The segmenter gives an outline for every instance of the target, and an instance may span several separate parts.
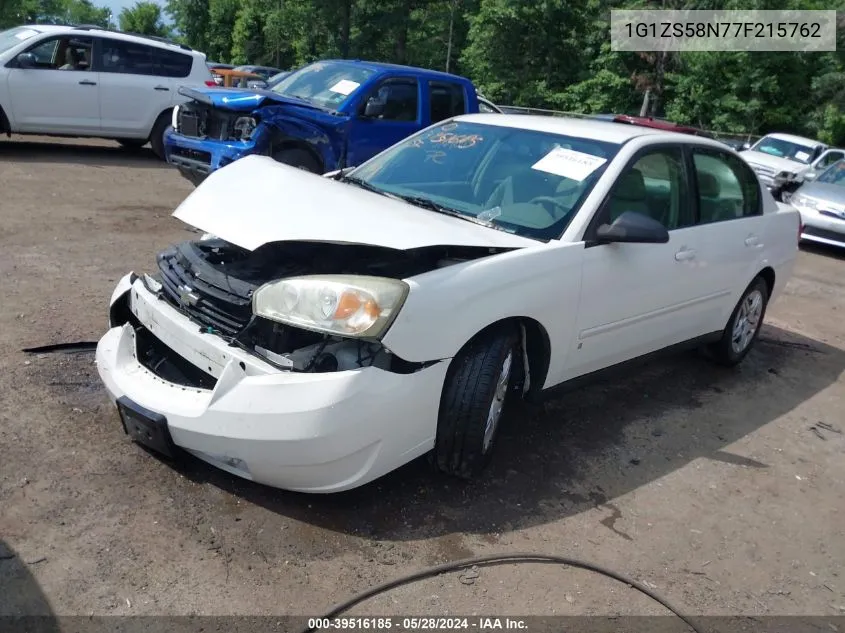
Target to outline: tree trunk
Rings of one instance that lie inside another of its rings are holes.
[[[412,0],[404,0],[401,4],[401,13],[398,17],[397,23],[399,24],[395,48],[396,64],[407,64],[407,52],[408,24],[413,3]]]
[[[450,4],[450,12],[449,25],[445,71],[450,72],[452,48],[453,44],[454,20],[455,13],[458,0],[453,0]]]
[[[342,0],[342,7],[341,42],[341,57],[345,59],[349,57],[351,24],[352,0]]]

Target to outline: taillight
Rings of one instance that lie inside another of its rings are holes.
[[[213,80],[205,80],[205,85],[211,87],[216,87],[217,85],[215,81]]]

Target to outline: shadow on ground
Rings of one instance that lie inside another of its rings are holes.
[[[7,624],[13,623],[11,618],[30,616],[53,616],[52,608],[29,569],[35,562],[22,560],[16,551],[8,544],[0,538],[0,629],[4,628],[2,623],[8,618]],[[50,632],[54,631],[58,633],[59,629],[52,618],[40,618],[38,624],[38,631]]]
[[[0,140],[0,162],[34,163],[78,164],[96,167],[105,167],[116,166],[157,169],[174,169],[170,165],[156,157],[149,147],[134,149],[123,148],[115,142],[108,145],[81,144],[84,140],[80,139],[80,145],[69,142],[47,142],[12,139],[8,140]]]
[[[657,362],[632,373],[628,379],[595,384],[538,407],[517,412],[503,429],[491,468],[480,481],[467,484],[431,474],[423,458],[358,490],[326,496],[297,494],[270,488],[236,478],[190,457],[180,468],[187,477],[199,483],[208,483],[276,513],[334,531],[377,539],[406,540],[464,532],[486,535],[554,521],[602,505],[611,517],[616,514],[613,499],[658,479],[700,458],[722,461],[730,467],[767,468],[766,464],[731,453],[725,447],[779,418],[836,381],[845,366],[844,351],[767,324],[755,348],[740,367],[730,370],[718,367],[692,353]],[[616,531],[612,520],[604,526]]]
[[[820,243],[803,241],[800,245],[800,249],[803,251],[814,254],[827,257],[832,259],[845,260],[845,248],[828,245]],[[845,236],[843,236],[843,241],[845,241]]]

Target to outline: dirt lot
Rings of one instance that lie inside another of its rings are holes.
[[[830,250],[804,249],[785,295],[772,308],[761,340],[740,370],[721,371],[692,354],[654,364],[625,381],[596,385],[512,419],[487,479],[465,486],[433,476],[418,462],[358,491],[330,497],[293,494],[250,484],[191,460],[177,471],[128,442],[98,380],[92,354],[25,355],[21,348],[65,341],[96,340],[106,328],[107,302],[115,283],[126,271],[151,269],[156,251],[192,234],[169,214],[192,187],[146,151],[128,154],[110,142],[0,141],[0,581],[0,614],[315,614],[358,589],[423,566],[477,554],[514,551],[558,553],[592,559],[647,582],[688,611],[701,614],[838,614],[845,611],[845,435],[810,426],[821,421],[845,432],[845,256]],[[448,575],[385,595],[355,610],[360,614],[659,614],[665,611],[627,587],[585,572],[538,565],[481,568],[475,580]]]

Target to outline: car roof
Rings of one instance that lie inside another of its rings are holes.
[[[205,56],[201,52],[188,48],[183,47],[176,43],[172,43],[148,37],[100,28],[82,26],[60,25],[21,25],[21,27],[31,29],[43,33],[58,33],[77,34],[82,38],[86,34],[92,34],[107,37],[113,39],[143,44],[167,50],[172,50],[176,49],[186,54],[193,54]]]
[[[382,62],[376,62],[354,59],[356,60],[344,59],[326,59],[316,63],[325,62],[353,64],[381,72],[396,71],[417,74],[422,74],[457,81],[467,82],[469,80],[461,76],[445,72],[404,65],[394,64]]]
[[[780,140],[808,145],[825,145],[820,141],[800,136],[783,133],[771,133],[764,136]]]
[[[588,119],[537,115],[503,114],[492,117],[488,114],[469,114],[456,117],[454,120],[546,132],[569,136],[574,136],[620,144],[637,137],[659,135],[668,139],[688,142],[694,139],[708,140],[700,137],[657,129],[628,124],[595,119]]]

